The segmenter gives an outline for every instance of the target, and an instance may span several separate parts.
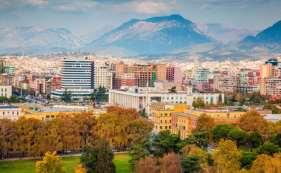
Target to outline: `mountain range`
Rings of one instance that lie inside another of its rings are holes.
[[[68,30],[64,28],[51,28],[43,29],[36,27],[17,27],[13,28],[5,27],[0,27],[0,54],[46,54],[55,53],[78,52],[94,53],[105,55],[133,56],[162,57],[176,55],[186,56],[195,55],[209,59],[228,58],[239,58],[263,55],[274,53],[281,54],[281,21],[280,21],[260,32],[253,31],[228,27],[218,24],[197,25],[191,21],[186,19],[179,15],[154,17],[146,19],[132,19],[126,22],[97,38],[87,43],[80,37],[76,36]]]
[[[35,27],[17,27],[13,28],[3,27],[0,30],[0,54],[16,54],[20,53],[33,54],[42,54],[53,53],[66,52],[74,50],[81,46],[81,42],[78,37],[74,35],[66,29],[62,28],[55,28],[43,29]]]
[[[125,23],[113,30],[105,34],[98,39],[94,41],[87,45],[87,49],[97,51],[100,49],[108,48],[109,47],[120,48],[124,50],[128,50],[136,55],[149,54],[159,54],[168,53],[187,47],[198,44],[207,43],[212,41],[209,37],[199,31],[195,24],[179,15],[170,15],[172,16],[156,17],[150,18],[142,20],[137,19],[133,19]]]
[[[264,46],[281,45],[281,20],[279,21],[270,27],[267,28],[259,33],[255,36],[248,36],[240,42],[243,44],[245,44],[251,46],[259,46],[257,45]]]

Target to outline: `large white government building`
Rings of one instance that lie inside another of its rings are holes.
[[[138,111],[143,110],[149,114],[150,109],[150,105],[154,102],[159,102],[175,104],[178,103],[184,103],[192,107],[193,100],[199,97],[203,99],[206,104],[210,104],[211,103],[215,104],[219,103],[219,99],[223,104],[224,100],[224,93],[193,93],[191,88],[184,91],[178,91],[174,93],[157,88],[137,87],[126,88],[128,89],[118,90],[109,90],[109,105],[119,106],[127,108],[132,108]],[[220,98],[218,98],[221,97],[221,101]]]
[[[77,99],[86,98],[84,97],[89,97],[95,87],[95,66],[94,61],[87,58],[79,59],[71,58],[73,59],[64,59],[63,63],[62,76],[62,89],[57,90],[52,92],[51,98],[60,98],[63,94],[66,91],[70,92],[72,97],[72,98]]]

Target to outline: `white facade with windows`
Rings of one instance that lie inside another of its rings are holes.
[[[112,89],[112,71],[110,65],[105,63],[101,63],[103,64],[96,64],[95,73],[95,88],[103,87],[108,89]]]
[[[217,104],[221,102],[222,103],[224,103],[224,94],[222,93],[194,93],[192,94],[193,98],[193,99],[198,98],[202,98],[202,100],[203,100],[205,104]]]
[[[70,92],[72,97],[72,98],[79,99],[87,97],[92,93],[95,86],[95,79],[94,81],[95,75],[95,66],[94,61],[86,58],[84,59],[66,59],[63,61],[62,78],[62,89],[57,90],[52,92],[51,97],[54,98],[61,98],[61,97],[65,91]]]
[[[222,99],[221,101],[223,104],[224,100],[224,96],[223,94],[215,93],[192,93],[188,91],[179,91],[175,93],[171,93],[167,91],[155,91],[155,88],[134,88],[136,89],[126,90],[110,90],[109,93],[109,104],[115,106],[119,106],[127,108],[132,108],[137,110],[138,111],[142,110],[144,109],[149,115],[150,105],[154,102],[159,102],[175,104],[180,103],[184,103],[192,107],[192,103],[194,99],[199,97],[203,99],[206,104],[210,104],[211,103],[215,104],[219,103],[219,97],[223,98]]]
[[[94,85],[93,81],[92,80],[94,77],[94,65],[93,61],[86,59],[81,60],[77,59],[65,59],[63,63],[64,63],[63,69],[62,72],[62,88],[65,89],[92,89]]]
[[[12,95],[12,86],[0,86],[0,96],[3,97],[10,98]]]
[[[4,119],[17,120],[21,115],[21,109],[18,107],[10,105],[0,105],[0,119]]]

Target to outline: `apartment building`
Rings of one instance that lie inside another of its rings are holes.
[[[112,89],[112,84],[113,84],[112,80],[113,76],[112,69],[109,63],[98,63],[100,64],[96,64],[95,71],[95,88],[103,87],[108,89]]]
[[[3,97],[10,98],[12,95],[12,86],[0,86],[0,96]]]

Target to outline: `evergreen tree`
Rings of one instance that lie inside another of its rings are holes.
[[[200,172],[201,168],[200,165],[200,161],[198,157],[196,156],[192,156],[193,155],[189,156],[186,156],[182,159],[181,164],[183,171],[183,173],[196,173]]]
[[[174,86],[169,89],[169,93],[177,93],[176,87]]]
[[[204,108],[205,106],[204,100],[201,98],[200,97],[196,98],[194,101],[193,99],[192,107],[196,109],[199,108]]]
[[[81,162],[86,169],[87,169],[87,173],[114,173],[115,171],[115,166],[113,163],[113,153],[108,143],[103,140],[98,139],[100,140],[95,141],[94,145],[90,146],[87,146],[83,151],[81,157]]]
[[[91,100],[94,102],[98,103],[102,102],[106,102],[108,101],[108,97],[107,90],[105,87],[99,87],[99,88],[94,90],[94,91],[91,95]]]
[[[71,92],[70,92],[66,90],[65,90],[63,94],[62,95],[61,99],[65,102],[71,102],[72,98],[72,96]]]

